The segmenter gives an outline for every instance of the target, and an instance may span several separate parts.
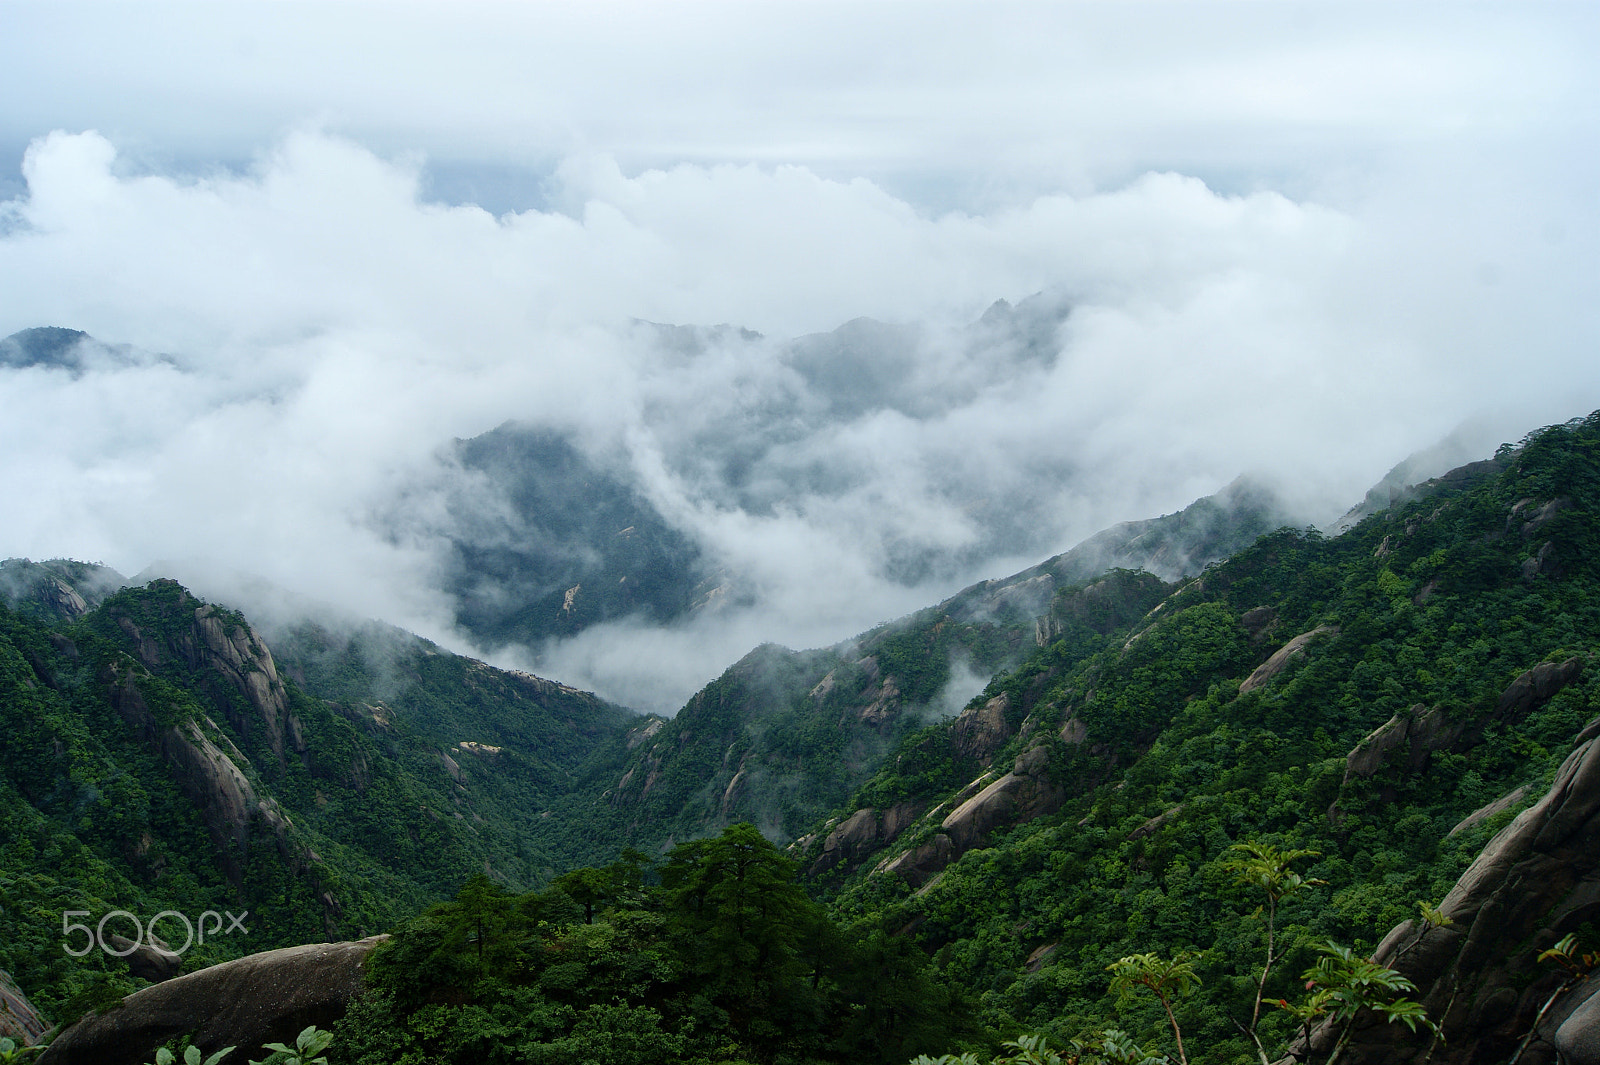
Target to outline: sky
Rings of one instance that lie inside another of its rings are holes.
[[[187,579],[238,571],[466,649],[439,573],[462,477],[441,448],[514,419],[563,431],[622,461],[658,509],[760,592],[753,608],[670,631],[616,626],[520,660],[633,705],[670,709],[755,643],[824,644],[1042,558],[1113,522],[1170,512],[1248,472],[1280,486],[1310,521],[1336,516],[1397,461],[1461,428],[1481,448],[1600,407],[1600,10],[1591,4],[1048,3],[0,3],[0,335],[43,324],[80,329],[116,348],[81,372],[0,369],[0,556],[78,557],[136,573],[161,560]],[[787,359],[788,341],[865,317],[896,324],[915,338],[895,366],[903,401],[812,424],[787,445],[789,466],[828,469],[842,487],[821,493],[799,485],[761,509],[729,503],[674,459],[707,433],[815,401]],[[986,307],[1040,294],[1069,310],[1041,359],[1019,360],[970,340]],[[1039,557],[985,551],[973,509],[1025,499]],[[639,322],[746,327],[762,341],[709,344],[692,359],[661,345]],[[888,574],[889,542],[911,538],[969,561],[912,584]]]

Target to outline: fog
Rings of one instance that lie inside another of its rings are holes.
[[[1030,564],[1114,522],[1173,511],[1247,473],[1275,486],[1306,521],[1331,521],[1398,461],[1468,424],[1468,451],[1600,407],[1596,171],[1592,18],[1534,7],[1526,18],[1389,16],[1374,25],[1310,4],[1301,22],[1213,7],[1239,36],[1161,31],[1138,51],[1110,9],[1086,6],[1066,20],[1009,4],[982,35],[970,10],[899,50],[889,46],[906,19],[954,10],[911,4],[870,7],[858,24],[832,5],[793,5],[764,23],[751,8],[694,6],[708,39],[633,6],[614,37],[577,7],[553,7],[537,51],[553,64],[521,83],[504,42],[534,39],[524,9],[420,7],[353,54],[349,85],[334,84],[318,57],[372,25],[366,8],[336,6],[313,46],[268,29],[255,6],[172,31],[205,59],[162,65],[164,7],[117,51],[118,4],[83,51],[48,69],[28,57],[4,87],[32,78],[56,91],[0,104],[0,132],[18,143],[0,212],[0,335],[42,325],[82,329],[101,342],[72,366],[0,367],[0,555],[97,559],[130,574],[166,559],[176,575],[249,608],[266,587],[381,619],[470,653],[443,572],[451,542],[493,525],[504,501],[451,458],[447,445],[510,421],[557,430],[612,466],[699,549],[707,573],[734,575],[741,599],[670,628],[615,621],[553,645],[493,655],[634,706],[667,712],[758,642],[820,646]],[[39,42],[66,31],[48,7],[17,5],[17,25]],[[716,71],[659,93],[650,78],[696,69],[697,57]],[[462,64],[467,30],[484,35],[481,71]],[[683,52],[642,55],[652,26]],[[259,106],[223,116],[248,91]]]

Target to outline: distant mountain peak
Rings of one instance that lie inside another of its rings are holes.
[[[166,357],[145,352],[129,344],[108,344],[81,330],[55,326],[43,326],[21,330],[0,340],[0,369],[65,369],[75,378],[92,369],[117,368],[173,361]]]
[[[76,354],[76,348],[84,341],[93,339],[84,331],[46,325],[22,330],[0,340],[0,365],[21,368],[33,366],[65,366],[72,369],[82,369]]]

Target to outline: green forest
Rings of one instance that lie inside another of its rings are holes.
[[[1600,414],[1535,432],[1491,458],[1431,482],[1338,536],[1285,527],[1174,585],[1128,570],[1055,585],[1038,647],[1018,637],[1034,619],[918,615],[851,652],[764,649],[697,696],[670,731],[586,696],[406,642],[385,651],[310,628],[278,646],[283,718],[273,726],[204,651],[202,612],[251,647],[249,623],[166,582],[115,592],[71,618],[20,592],[0,608],[0,965],[56,1021],[140,986],[113,957],[67,958],[60,949],[62,910],[251,908],[250,941],[220,941],[185,957],[185,970],[267,946],[391,931],[328,1051],[330,1062],[912,1062],[1276,1062],[1305,1025],[1367,1007],[1427,1045],[1440,1034],[1403,978],[1369,958],[1392,928],[1441,926],[1441,901],[1494,834],[1542,796],[1599,711]],[[939,690],[955,646],[973,662],[1006,665],[959,716],[930,722],[911,715],[842,732],[843,691]],[[263,806],[229,836],[194,800],[170,736],[232,752]],[[769,823],[746,824],[732,798],[743,760],[786,769]],[[648,743],[707,730],[724,776],[708,791],[709,754],[676,763]],[[758,686],[765,725],[728,746]],[[1568,950],[1600,946],[1585,923]],[[72,581],[58,563],[32,579]]]

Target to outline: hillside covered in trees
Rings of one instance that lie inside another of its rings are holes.
[[[1340,1046],[1343,1061],[1504,1060],[1596,942],[1583,844],[1516,842],[1582,836],[1587,815],[1564,803],[1583,792],[1600,702],[1592,656],[1600,633],[1600,415],[1541,430],[1487,459],[1417,487],[1339,536],[1282,528],[1177,582],[1132,569],[1001,581],[985,614],[982,588],[840,652],[761,652],[704,691],[674,723],[631,717],[572,690],[413,646],[384,658],[369,643],[302,631],[277,667],[245,619],[198,601],[168,581],[85,600],[83,572],[15,570],[5,625],[5,966],[44,1007],[64,1018],[100,992],[135,984],[108,959],[65,964],[53,921],[69,899],[139,911],[248,899],[266,934],[248,948],[392,928],[330,1050],[335,1061],[905,1061],[917,1054],[997,1054],[1006,1038],[1087,1060],[1231,1063],[1277,1059],[1319,1019],[1305,973],[1321,964],[1323,987],[1362,965],[1411,977],[1413,1013],[1313,1035],[1314,1061]],[[884,699],[890,674],[904,705],[924,705],[946,685],[951,640],[974,662],[1011,662],[952,718],[905,717],[852,750],[836,722]],[[763,828],[738,823],[740,773],[789,758],[798,804]],[[224,821],[189,786],[211,751],[225,754],[252,800],[242,821]],[[1547,855],[1501,903],[1485,903],[1489,840],[1508,856]],[[713,707],[727,715],[715,768],[698,753],[669,775]],[[626,791],[654,775],[676,805],[658,816]],[[736,682],[771,704],[745,740]],[[807,826],[799,814],[831,792],[836,808]],[[659,829],[646,852],[624,848],[641,824]],[[1542,1036],[1522,1061],[1554,1060]],[[1570,932],[1564,954],[1537,960]]]

